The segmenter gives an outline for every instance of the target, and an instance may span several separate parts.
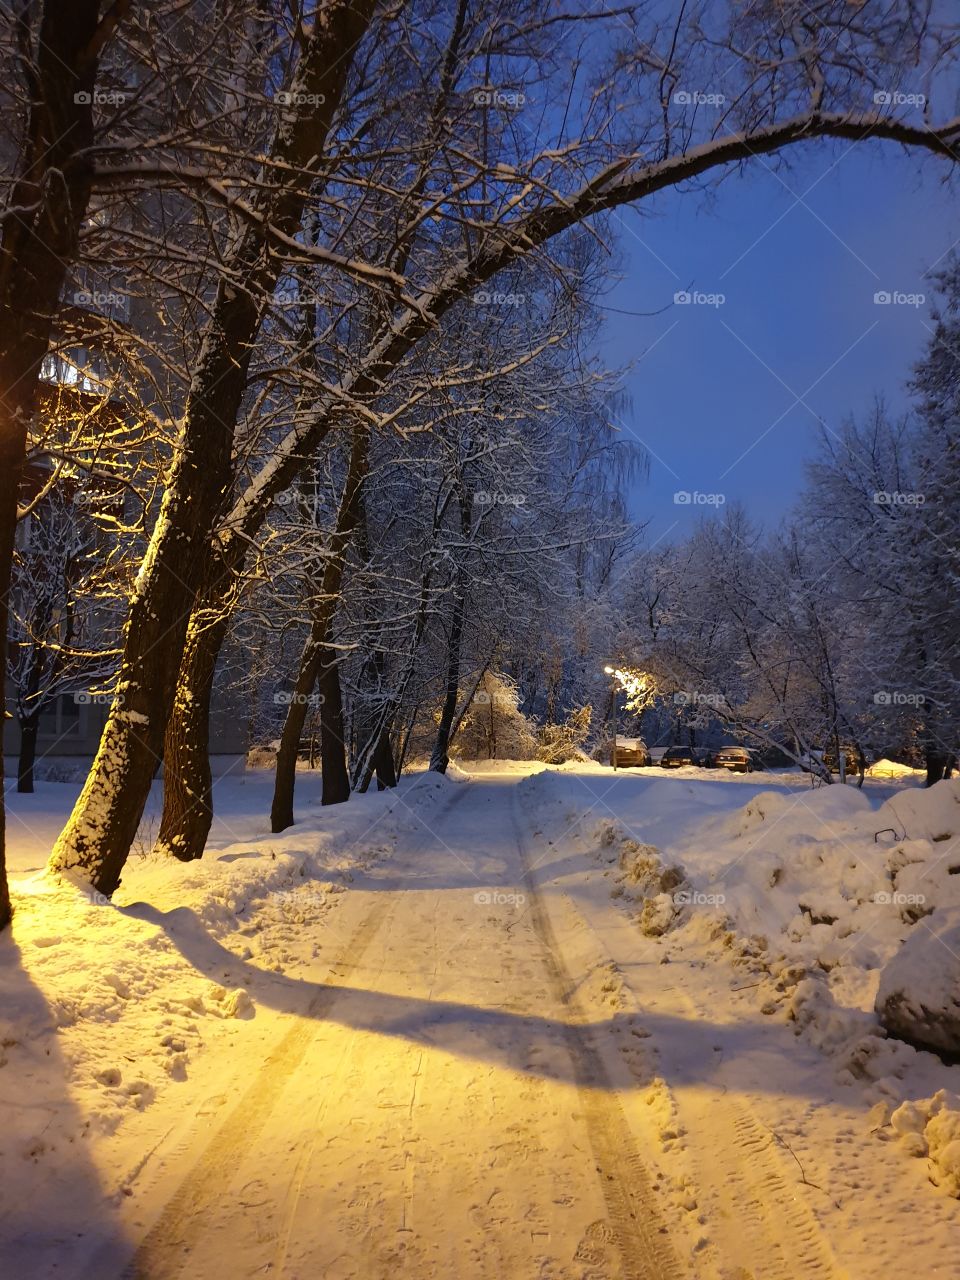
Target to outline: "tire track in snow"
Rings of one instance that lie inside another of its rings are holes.
[[[223,1192],[247,1155],[251,1152],[280,1100],[281,1093],[297,1071],[320,1030],[320,1025],[343,995],[350,974],[359,967],[381,928],[398,907],[397,886],[385,881],[376,894],[374,902],[332,964],[324,988],[315,995],[306,1010],[264,1059],[254,1079],[233,1107],[202,1154],[166,1202],[160,1215],[141,1242],[123,1273],[123,1280],[178,1280],[190,1264],[190,1251],[203,1238],[222,1201]],[[464,798],[465,788],[448,800],[433,820],[439,821]],[[103,1280],[95,1261],[88,1273],[89,1280]]]
[[[328,985],[313,998],[307,1010],[272,1049],[249,1087],[238,1100],[202,1154],[165,1205],[158,1219],[139,1245],[124,1274],[125,1280],[175,1280],[189,1263],[189,1250],[203,1234],[223,1195],[223,1191],[245,1154],[253,1147],[277,1103],[282,1088],[298,1068],[318,1030],[317,1021],[326,1017],[342,994],[340,985]],[[358,967],[389,913],[396,908],[394,895],[382,891],[330,969],[339,979]]]
[[[563,1022],[562,1029],[583,1111],[583,1119],[595,1158],[609,1222],[592,1224],[581,1245],[580,1261],[602,1265],[612,1250],[619,1254],[619,1276],[624,1280],[679,1280],[681,1270],[669,1240],[647,1172],[628,1128],[627,1120],[600,1053],[576,1023],[586,1021],[573,982],[564,962],[540,891],[537,886],[529,864],[516,815],[516,795],[511,795],[514,834],[529,902],[529,916],[542,947],[544,966],[561,1007],[571,1016]]]
[[[705,1225],[715,1237],[698,1257],[698,1276],[730,1280],[849,1280],[848,1270],[841,1266],[819,1221],[798,1188],[793,1169],[777,1147],[775,1135],[758,1119],[745,1101],[733,1099],[720,1092],[671,1087],[666,1085],[687,1134],[692,1135],[688,1148],[701,1205],[710,1212]],[[614,959],[599,926],[567,892],[561,892],[567,909],[591,931],[599,950],[609,961]],[[709,1025],[712,1015],[690,992],[676,989],[692,1031]],[[710,1057],[712,1043],[705,1038],[699,1058],[706,1062]],[[637,995],[627,982],[624,989],[636,1003]],[[636,1011],[642,1024],[642,1009]]]
[[[697,1185],[709,1194],[712,1227],[717,1231],[721,1264],[736,1261],[742,1280],[839,1280],[847,1274],[839,1270],[819,1223],[784,1172],[783,1161],[771,1133],[754,1118],[747,1106],[715,1095],[703,1101],[683,1100],[680,1110],[689,1132],[697,1134],[693,1151]]]

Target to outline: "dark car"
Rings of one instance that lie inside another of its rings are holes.
[[[728,746],[719,749],[716,753],[715,758],[716,767],[726,769],[731,772],[750,773],[759,766],[748,748],[740,746]]]
[[[611,751],[611,764],[616,768],[647,767],[651,762],[650,754],[645,744],[641,739],[631,738],[618,738]]]
[[[676,746],[667,748],[661,757],[660,766],[666,768],[689,766],[698,764],[697,753],[693,748]]]

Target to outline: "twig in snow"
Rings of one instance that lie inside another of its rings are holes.
[[[830,1196],[830,1193],[820,1186],[808,1180],[803,1166],[795,1152],[788,1142],[779,1134],[768,1128],[778,1145],[786,1149],[796,1162],[801,1174],[801,1183],[819,1191]],[[834,1206],[839,1210],[841,1206],[838,1201],[832,1199]]]

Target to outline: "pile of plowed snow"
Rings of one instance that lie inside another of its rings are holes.
[[[877,1126],[912,1154],[930,1157],[932,1178],[952,1194],[960,1194],[960,1071],[921,1049],[943,1047],[943,1028],[955,1014],[960,1035],[960,955],[936,943],[945,926],[960,918],[960,778],[926,789],[907,787],[877,807],[857,787],[837,785],[807,790],[763,790],[737,808],[718,800],[719,792],[738,793],[708,781],[680,788],[674,781],[598,793],[599,804],[592,807],[571,793],[569,780],[549,771],[520,784],[545,836],[556,846],[569,839],[604,865],[612,891],[645,936],[669,936],[677,946],[704,945],[750,971],[762,1013],[789,1023],[832,1059],[837,1082],[862,1085],[878,1109]],[[888,1034],[875,1009],[882,974],[899,972],[893,963],[909,940],[911,952],[925,943],[919,963],[905,964],[899,1005],[915,1015],[916,1034]],[[691,809],[703,794],[702,817],[691,821]],[[657,846],[643,838],[655,832]]]

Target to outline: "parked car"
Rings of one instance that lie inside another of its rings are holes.
[[[640,738],[624,738],[618,737],[614,746],[611,751],[611,764],[616,768],[647,767],[651,762],[651,757],[646,745]]]
[[[666,768],[689,766],[699,763],[696,750],[688,747],[675,746],[667,748],[660,760],[661,767]]]
[[[758,767],[757,763],[748,748],[740,746],[728,746],[719,749],[716,753],[715,760],[717,767],[733,772],[749,773]]]

